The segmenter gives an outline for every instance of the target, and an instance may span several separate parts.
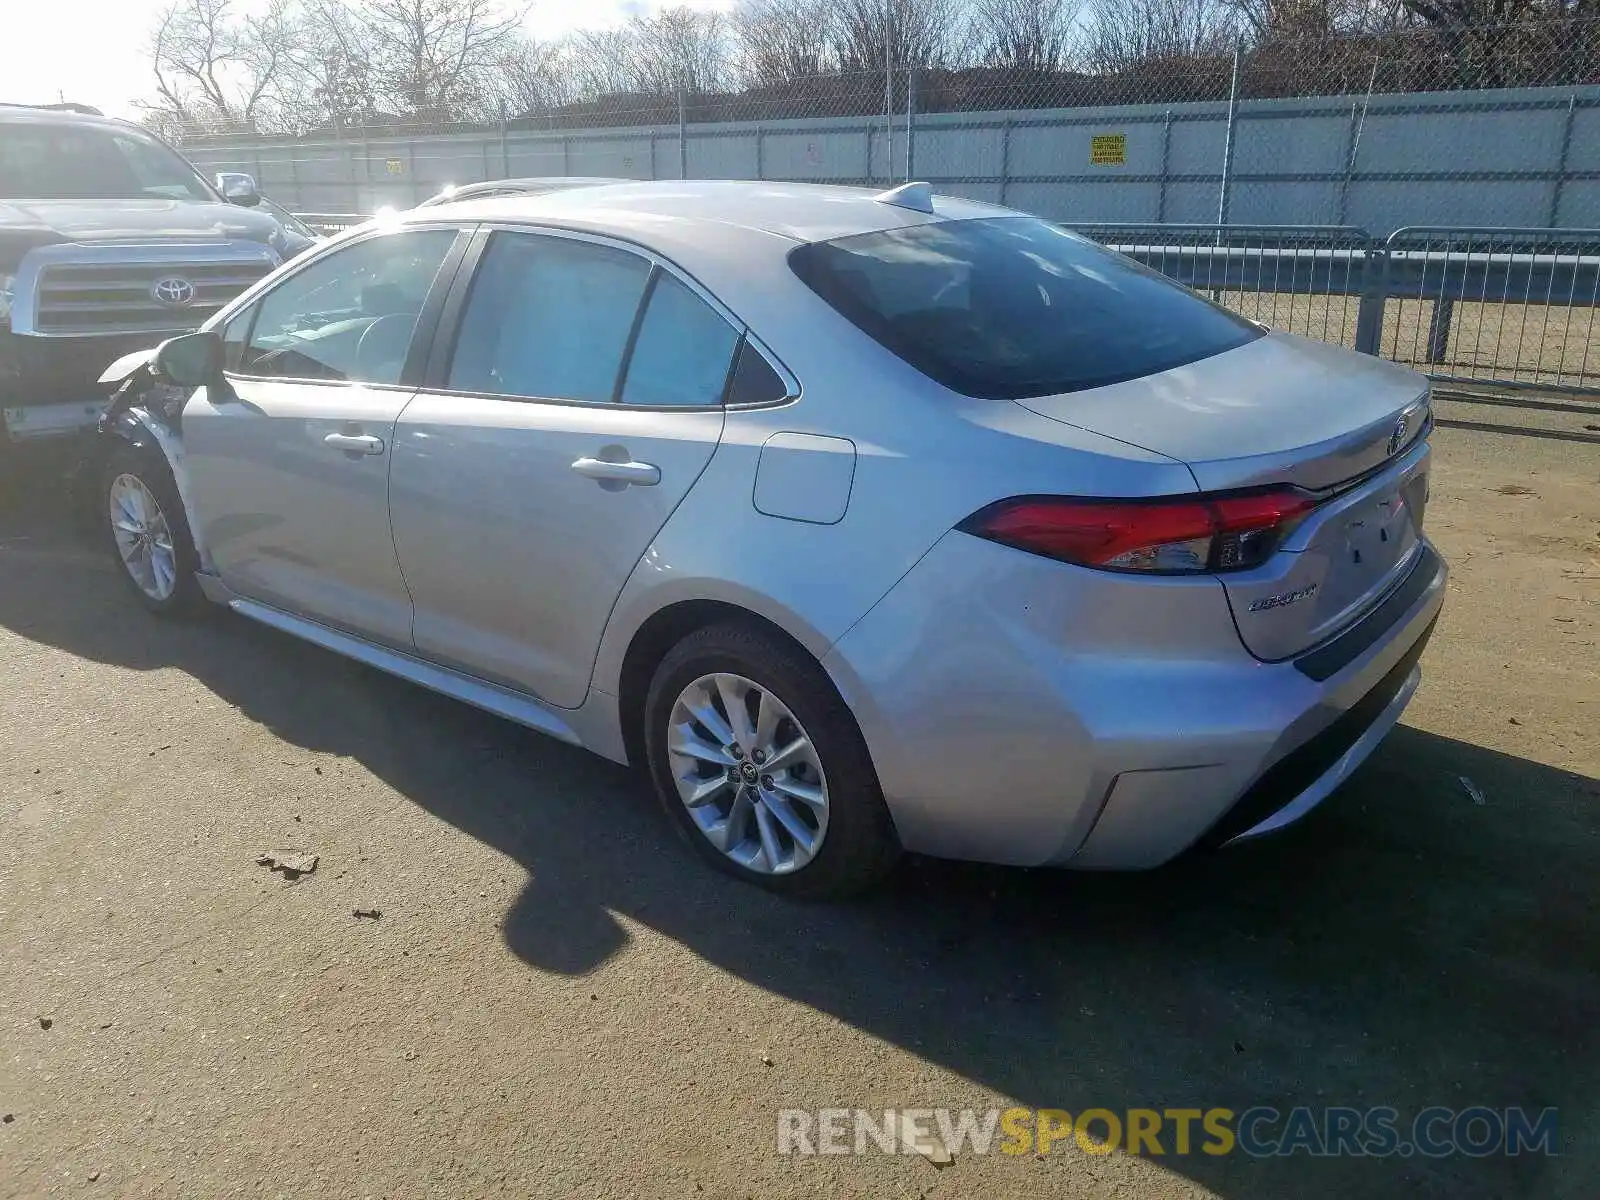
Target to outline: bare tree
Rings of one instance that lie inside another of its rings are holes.
[[[516,116],[547,112],[575,99],[575,91],[560,44],[526,40],[509,48],[497,61],[492,72],[504,113]]]
[[[961,43],[963,7],[957,0],[834,0],[838,10],[834,56],[841,70],[856,72],[882,72],[887,62],[896,71],[909,67],[944,66]]]
[[[357,5],[347,5],[348,14],[358,28],[371,68],[373,88],[380,103],[394,112],[419,121],[449,122],[481,115],[487,94],[486,77],[519,40],[526,7],[509,8],[500,0],[363,0]]]
[[[741,74],[748,87],[771,87],[822,74],[834,66],[833,50],[838,40],[838,9],[835,0],[744,0],[733,13],[732,22],[737,44]]]
[[[1152,61],[1172,61],[1229,53],[1237,37],[1237,24],[1232,10],[1219,0],[1098,0],[1087,28],[1086,55],[1091,67],[1107,72],[1127,70]]]
[[[636,62],[631,34],[627,29],[577,30],[563,40],[558,47],[558,61],[575,94],[585,99],[635,92],[640,88],[635,72]]]
[[[266,123],[289,65],[294,41],[295,16],[288,0],[271,0],[265,9],[252,14],[239,14],[233,0],[177,0],[159,16],[151,35],[150,49],[158,99],[150,106],[188,125],[198,122],[252,130]]]
[[[305,0],[283,93],[283,106],[287,120],[297,131],[325,127],[340,130],[356,128],[373,120],[377,112],[371,50],[362,27],[341,0]]]
[[[664,94],[681,91],[693,96],[719,90],[727,85],[731,58],[729,24],[723,14],[680,6],[662,10],[653,16],[635,16],[627,26],[634,77],[640,90]]]
[[[1073,28],[1078,6],[1075,0],[975,0],[971,7],[972,37],[983,65],[1010,70],[1030,72],[1054,72],[1066,68],[1072,46]]]

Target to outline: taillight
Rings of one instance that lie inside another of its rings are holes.
[[[1000,501],[979,511],[958,526],[962,531],[1023,550],[1083,566],[1112,570],[1170,574],[1241,570],[1263,563],[1318,502],[1312,494],[1293,488],[1272,489],[1205,496],[1117,500],[1030,496]]]

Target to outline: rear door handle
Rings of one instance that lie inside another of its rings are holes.
[[[378,455],[383,453],[385,447],[382,439],[374,435],[331,433],[325,436],[323,440],[325,445],[347,452],[368,455]]]
[[[581,475],[598,481],[647,486],[654,486],[660,482],[661,474],[657,465],[637,461],[615,462],[582,456],[571,464],[571,469]]]

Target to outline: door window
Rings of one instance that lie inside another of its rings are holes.
[[[651,270],[650,262],[630,252],[572,239],[502,232],[494,234],[483,257],[465,310],[447,383],[449,389],[506,396],[604,402],[613,400],[623,359]]]
[[[629,404],[675,406],[712,406],[721,404],[739,332],[678,278],[662,271],[653,286],[629,363],[620,399]]]
[[[289,277],[255,304],[258,315],[237,369],[245,375],[314,381],[398,384],[421,308],[456,235],[453,230],[417,230],[372,237],[335,251]]]

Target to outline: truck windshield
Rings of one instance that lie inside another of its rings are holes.
[[[103,199],[158,198],[200,201],[216,199],[192,167],[174,152],[135,131],[58,124],[0,123],[0,199]]]
[[[893,353],[950,389],[977,398],[1014,399],[1084,390],[1166,371],[1235,348],[1261,335],[1259,328],[1130,260],[1043,220],[1021,216],[931,222],[802,246],[789,255],[793,271],[834,308]]]

